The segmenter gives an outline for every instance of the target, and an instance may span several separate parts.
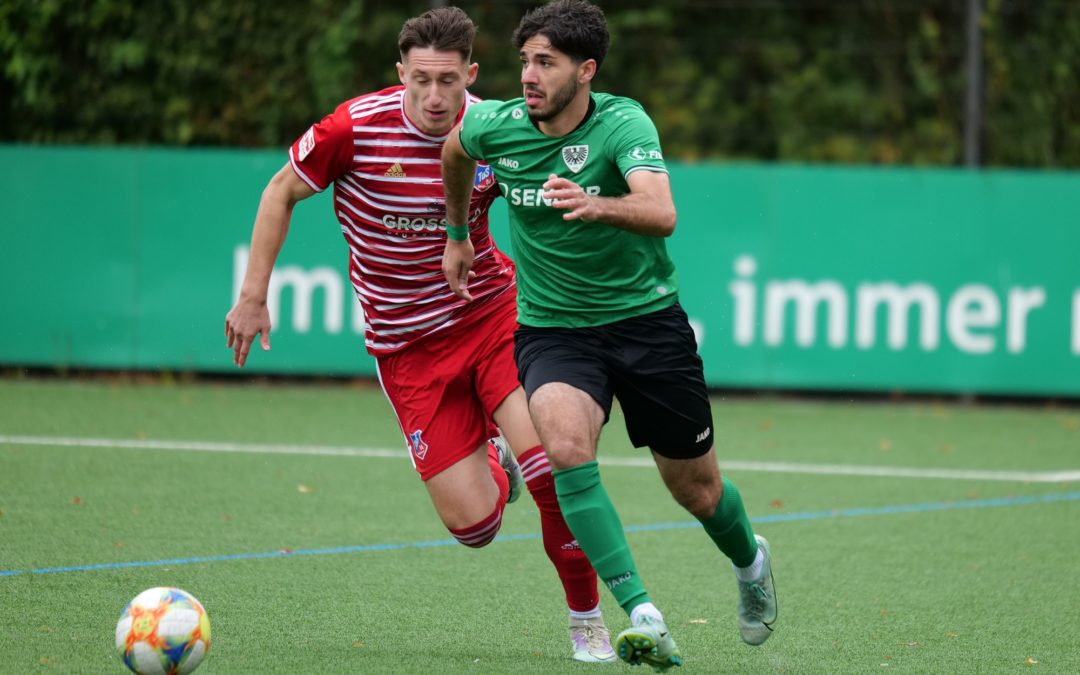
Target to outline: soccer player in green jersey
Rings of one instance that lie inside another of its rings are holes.
[[[616,639],[616,653],[630,664],[647,663],[659,671],[681,664],[681,655],[637,571],[617,513],[602,484],[596,460],[597,441],[615,397],[621,403],[630,440],[637,447],[649,447],[663,480],[677,502],[702,522],[706,533],[733,564],[739,595],[737,618],[743,640],[758,646],[770,636],[777,615],[768,543],[753,532],[737,488],[720,474],[713,446],[713,423],[701,361],[688,319],[678,302],[678,279],[664,242],[675,228],[676,213],[656,128],[640,105],[631,99],[591,92],[591,82],[605,56],[610,39],[602,10],[583,0],[557,0],[526,14],[514,34],[522,65],[523,98],[503,102],[490,100],[472,106],[445,143],[441,159],[449,228],[442,268],[454,293],[468,300],[474,250],[468,236],[467,207],[476,160],[490,164],[509,206],[511,241],[518,268],[518,329],[515,335],[515,356],[534,422],[553,467],[559,502],[572,533],[632,622]]]

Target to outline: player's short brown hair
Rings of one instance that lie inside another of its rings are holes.
[[[447,6],[432,9],[419,16],[407,20],[399,33],[398,45],[403,61],[413,48],[430,48],[440,51],[454,51],[459,53],[466,62],[470,59],[476,31],[476,26],[464,11],[457,7]]]

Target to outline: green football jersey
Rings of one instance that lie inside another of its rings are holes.
[[[533,327],[595,327],[666,308],[677,300],[677,276],[663,238],[636,234],[601,222],[563,221],[567,209],[554,208],[543,196],[543,185],[552,173],[581,185],[589,194],[615,198],[629,193],[626,177],[635,170],[666,171],[655,126],[638,103],[623,97],[593,93],[594,111],[584,124],[563,138],[546,136],[531,123],[524,100],[484,101],[471,106],[463,119],[460,138],[464,149],[472,158],[489,163],[509,206],[511,243],[518,276],[518,322]]]

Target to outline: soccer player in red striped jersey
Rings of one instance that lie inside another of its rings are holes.
[[[295,204],[333,185],[333,206],[349,250],[349,273],[366,318],[365,345],[376,359],[378,378],[395,412],[413,463],[444,525],[464,545],[481,548],[497,536],[505,504],[515,499],[524,481],[540,510],[544,547],[565,589],[574,660],[592,662],[616,661],[600,612],[596,573],[568,529],[559,509],[550,467],[530,417],[513,358],[513,335],[516,325],[515,264],[496,247],[488,232],[488,209],[499,192],[490,166],[477,166],[468,211],[468,232],[476,251],[469,303],[453,294],[440,266],[447,235],[440,160],[442,146],[451,128],[477,99],[466,90],[477,76],[478,65],[470,62],[475,26],[461,9],[443,6],[407,21],[399,34],[399,85],[348,100],[305,132],[290,148],[288,162],[270,181],[262,195],[254,225],[248,265],[239,298],[225,319],[225,334],[236,365],[242,368],[256,339],[268,351],[271,326],[266,302],[271,271],[286,237]],[[506,438],[518,462],[498,437]]]

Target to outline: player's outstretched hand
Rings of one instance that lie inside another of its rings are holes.
[[[564,221],[579,219],[586,222],[594,222],[597,218],[597,213],[595,201],[580,185],[568,179],[551,174],[542,186],[545,191],[543,195],[544,199],[549,200],[554,208],[566,209],[569,211],[563,214]]]
[[[242,297],[225,317],[225,334],[227,341],[226,346],[234,350],[234,363],[239,367],[243,367],[256,336],[261,334],[260,345],[264,351],[270,351],[270,339],[269,335],[271,327],[269,313],[265,303],[245,301]]]
[[[456,296],[470,302],[474,300],[468,289],[469,281],[477,275],[471,270],[475,252],[471,240],[455,241],[448,238],[442,261],[442,269],[452,291]]]

